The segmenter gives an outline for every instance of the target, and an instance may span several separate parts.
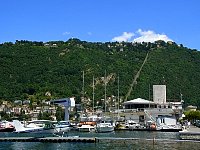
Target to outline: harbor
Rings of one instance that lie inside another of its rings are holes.
[[[85,109],[79,112],[79,117],[74,120],[72,116],[70,119],[70,114],[76,106],[74,98],[64,98],[50,101],[50,105],[58,105],[63,107],[64,113],[64,120],[60,121],[52,120],[40,120],[22,121],[18,120],[6,121],[1,121],[1,127],[0,142],[4,145],[16,145],[20,144],[24,145],[26,150],[31,145],[37,145],[37,143],[44,145],[55,144],[50,148],[62,145],[71,149],[78,149],[80,148],[75,146],[78,145],[86,149],[90,148],[94,149],[98,149],[102,147],[106,147],[106,149],[115,149],[114,144],[118,148],[124,148],[128,146],[133,150],[135,145],[145,149],[160,148],[169,148],[177,147],[181,148],[185,143],[189,144],[194,143],[198,145],[200,142],[200,128],[188,124],[188,120],[184,120],[182,104],[181,100],[177,102],[167,102],[166,97],[166,85],[157,85],[153,87],[154,99],[151,101],[139,98],[123,102],[121,108],[117,107],[113,109],[108,107],[103,110],[89,110]],[[180,122],[181,118],[184,122]]]
[[[164,132],[150,131],[152,132],[146,131],[136,131],[122,130],[124,131],[119,131],[104,133],[88,132],[84,132],[72,131],[68,133],[68,137],[46,137],[46,139],[54,139],[54,141],[46,140],[42,139],[41,135],[34,139],[34,134],[28,133],[27,136],[19,134],[9,133],[0,133],[1,138],[11,139],[14,141],[5,141],[1,140],[0,145],[1,143],[1,149],[35,149],[39,150],[46,149],[85,149],[89,149],[93,150],[98,149],[112,149],[116,150],[125,149],[178,149],[190,149],[188,148],[194,149],[199,147],[200,141],[192,140],[179,140],[179,132]],[[91,142],[83,140],[81,139],[91,139]],[[21,141],[13,140],[14,139],[20,139],[21,137]],[[23,142],[22,139],[27,139]],[[80,137],[72,138],[76,136]],[[65,139],[63,140],[57,140],[59,139]],[[75,140],[80,139],[82,140]]]
[[[8,132],[2,132],[0,135],[0,142],[40,142],[44,143],[46,142],[53,143],[74,142],[89,143],[93,143],[105,141],[115,141],[113,140],[120,141],[145,141],[143,140],[155,142],[162,141],[172,141],[176,142],[187,141],[199,141],[200,143],[200,128],[199,128],[192,125],[186,130],[185,130],[177,132],[162,132],[158,131],[136,130],[118,130],[108,133],[100,133],[102,134],[95,132],[87,132],[71,131],[62,135],[55,135],[43,134],[23,133],[23,134]],[[142,137],[141,134],[145,134]],[[32,135],[31,137],[29,136]]]

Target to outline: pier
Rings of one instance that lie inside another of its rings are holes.
[[[1,139],[0,137],[0,142],[49,142],[54,143],[69,142],[77,142],[90,143],[94,143],[96,142],[96,138],[79,137],[78,137],[2,137]]]
[[[200,128],[196,127],[191,125],[188,129],[184,131],[184,130],[179,132],[180,138],[180,139],[185,140],[196,140],[200,141]]]

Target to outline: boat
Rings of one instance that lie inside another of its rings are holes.
[[[102,133],[103,132],[110,132],[114,131],[114,127],[110,120],[107,120],[109,119],[105,116],[104,116],[101,121],[102,122],[97,123],[96,130],[96,132]],[[105,108],[104,112],[106,112],[106,97],[107,99],[106,93],[107,79],[106,75],[106,71],[105,70],[104,84],[105,88],[105,92],[104,97],[105,95],[104,100],[104,110]]]
[[[178,132],[182,130],[182,128],[181,124],[178,124],[176,118],[171,116],[158,116],[156,124],[156,130],[160,131],[169,132]]]
[[[131,130],[137,129],[141,128],[140,124],[132,120],[127,120],[125,124],[127,126],[125,127]]]
[[[101,118],[96,115],[86,116],[82,115],[84,116],[80,117],[80,122],[79,122],[77,127],[78,131],[83,132],[90,132],[95,131],[96,125],[97,123],[100,119]]]
[[[155,118],[146,110],[144,110],[144,112],[150,120],[146,122],[146,128],[149,130],[161,131],[166,132],[178,132],[182,130],[182,126],[179,122],[178,124],[176,117],[175,119],[175,116],[163,115],[159,115]]]
[[[95,131],[95,126],[88,124],[84,124],[82,125],[78,127],[77,126],[78,131],[83,132],[91,132]]]
[[[109,132],[113,132],[114,131],[114,127],[112,123],[110,122],[100,122],[102,123],[98,123],[96,127],[96,132],[100,133]]]
[[[13,126],[11,122],[5,121],[1,121],[0,124],[0,132],[11,132],[15,131],[15,127]]]
[[[182,131],[182,129],[181,125],[159,125],[158,127],[157,125],[157,130],[159,130],[165,132],[177,132]]]
[[[79,122],[77,127],[78,131],[83,132],[90,132],[95,131],[96,121],[95,122],[96,119],[92,117],[85,117],[83,116],[79,119],[81,119],[80,122]]]
[[[69,121],[58,121],[55,125],[55,130],[59,133],[67,132],[71,130],[72,128],[72,127]]]
[[[15,128],[15,133],[42,133],[46,134],[49,133],[53,133],[58,132],[55,129],[55,127],[51,121],[45,120],[39,120],[28,122],[27,122],[24,124],[22,123],[18,120],[13,120],[13,122],[12,123]]]
[[[100,118],[96,115],[94,115],[94,75],[93,78],[93,100],[92,115],[89,116],[88,114],[82,114],[80,118],[80,122],[79,122],[77,127],[76,128],[78,131],[83,132],[91,132],[95,131],[96,126],[97,122]],[[83,87],[84,85],[84,71],[83,73]]]
[[[97,123],[96,128],[96,132],[100,133],[107,132],[113,132],[115,128],[115,124],[110,117],[106,116],[102,117],[102,119]]]

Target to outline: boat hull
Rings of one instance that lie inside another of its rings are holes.
[[[0,128],[0,132],[11,132],[15,131],[15,128]]]
[[[96,131],[97,132],[101,133],[106,132],[113,132],[114,130],[114,126],[110,124],[106,123],[99,123],[101,124],[97,124]]]
[[[100,127],[96,129],[96,132],[100,133],[113,132],[114,130],[114,128],[112,127]]]
[[[79,127],[78,126],[78,131],[83,132],[91,132],[95,131],[95,127],[93,126],[87,125],[83,125]]]

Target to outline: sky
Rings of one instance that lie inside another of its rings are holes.
[[[192,49],[200,50],[200,0],[121,0],[1,0],[0,9],[0,43],[9,42],[14,42],[18,40],[43,41],[44,42],[61,40],[66,41],[71,38],[77,38],[84,41],[95,42],[110,42],[114,41],[137,42],[153,42],[157,40],[172,41]]]

